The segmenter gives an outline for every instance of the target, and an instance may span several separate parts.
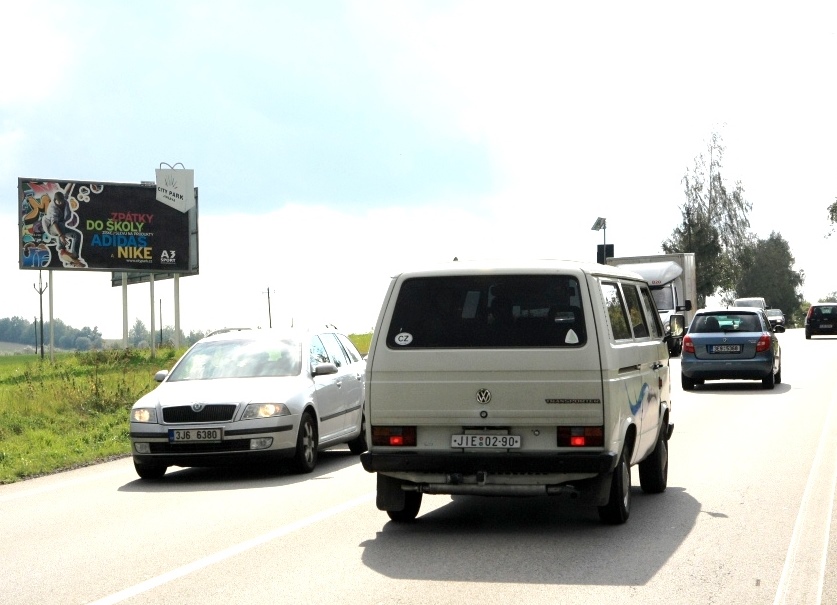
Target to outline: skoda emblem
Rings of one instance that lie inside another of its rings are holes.
[[[204,408],[205,407],[203,403],[192,403],[191,406],[192,411],[197,412],[195,413],[201,412]]]
[[[491,392],[487,389],[479,389],[476,394],[476,398],[477,402],[482,404],[486,404],[490,402],[492,397]]]

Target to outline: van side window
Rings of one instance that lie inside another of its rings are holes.
[[[601,287],[602,293],[610,323],[613,336],[615,340],[629,340],[633,337],[626,309],[623,300],[622,295],[617,283],[611,282],[602,282]]]
[[[643,286],[639,289],[644,302],[648,318],[648,324],[651,336],[656,339],[660,339],[663,338],[664,334],[658,311],[654,303],[654,297],[647,287]]]
[[[636,285],[623,283],[622,286],[628,310],[628,316],[633,332],[634,338],[647,338],[649,335],[649,330]]]

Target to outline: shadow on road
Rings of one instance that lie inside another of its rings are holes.
[[[328,480],[327,475],[360,462],[358,456],[350,452],[347,447],[336,447],[319,452],[318,462],[314,472],[306,474],[297,474],[291,468],[290,461],[276,462],[274,466],[260,465],[242,465],[214,467],[170,467],[162,479],[156,480],[143,480],[139,478],[120,487],[119,491],[130,492],[211,491],[267,488],[294,484],[305,481],[318,480]]]
[[[459,497],[407,524],[386,523],[374,538],[363,543],[363,561],[370,569],[394,579],[527,584],[644,585],[661,569],[691,531],[701,510],[700,504],[682,488],[670,488],[663,494],[647,495],[634,486],[631,517],[624,526],[607,526],[600,522],[595,508],[575,506],[572,502],[548,497],[526,498],[487,498],[475,496]],[[724,522],[725,514],[713,514],[713,521]]]

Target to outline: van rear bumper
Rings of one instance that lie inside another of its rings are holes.
[[[360,457],[364,469],[369,472],[401,472],[473,474],[478,472],[499,473],[609,473],[615,468],[618,454],[611,452],[509,453],[489,454],[430,452],[402,452],[364,452]]]

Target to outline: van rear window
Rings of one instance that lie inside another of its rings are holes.
[[[578,280],[574,276],[558,275],[491,275],[487,276],[456,276],[413,278],[405,280],[400,288],[387,335],[387,345],[393,349],[415,348],[520,348],[543,347],[579,347],[586,343],[586,332]]]

